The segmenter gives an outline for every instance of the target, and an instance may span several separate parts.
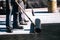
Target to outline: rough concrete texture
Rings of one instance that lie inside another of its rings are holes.
[[[60,24],[50,24],[46,25],[48,24],[43,25],[42,23],[42,29],[40,30],[42,30],[40,34],[20,34],[8,35],[0,35],[0,40],[60,40]]]

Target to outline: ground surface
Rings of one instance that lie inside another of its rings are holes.
[[[20,25],[24,27],[24,29],[13,29],[13,32],[12,33],[2,32],[0,31],[0,40],[60,40],[60,14],[59,13],[54,13],[52,14],[52,13],[50,13],[48,14],[48,13],[45,14],[44,12],[43,14],[40,13],[40,14],[39,13],[37,14],[36,12],[35,16],[32,16],[31,12],[32,12],[31,9],[27,9],[26,12],[28,15],[33,21],[34,22],[35,18],[41,18],[42,21],[41,22],[43,24],[41,25],[41,33],[40,34],[30,34],[30,24],[31,22],[29,20],[28,25]],[[3,15],[0,15],[0,24],[3,24],[4,22],[1,22],[1,21],[3,21],[3,20],[5,21],[5,17],[7,17],[5,15],[3,16]],[[41,9],[41,10],[40,9],[34,9],[35,13],[37,10],[40,10],[41,11],[42,10],[42,11],[44,11],[44,9]],[[6,26],[5,25],[0,25],[0,28],[2,27],[2,28],[5,27],[6,28]],[[45,8],[45,11],[47,11],[47,9]],[[52,24],[50,24],[51,22]],[[28,19],[28,18],[25,18]],[[27,11],[27,10],[29,10]],[[36,10],[36,11],[35,10]],[[29,12],[30,11],[30,12]],[[39,11],[38,11],[39,12]],[[30,13],[30,14],[29,13]],[[12,18],[13,18],[13,17]],[[47,18],[46,17],[47,17]],[[13,20],[13,19],[12,19]]]
[[[0,40],[60,40],[60,24],[54,24],[56,25],[52,24],[54,25],[42,25],[42,30],[40,34],[14,34],[12,35],[13,34],[7,35],[0,35]]]

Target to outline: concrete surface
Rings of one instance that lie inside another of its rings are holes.
[[[7,35],[9,34],[1,35],[0,36],[0,40],[60,40],[60,24],[50,24],[46,25],[47,24],[43,25],[42,24],[42,29],[40,34],[13,34]]]
[[[40,34],[35,34],[34,32],[33,34],[30,33],[30,24],[31,22],[29,20],[28,25],[20,25],[24,27],[24,29],[13,29],[12,31],[13,31],[12,33],[2,32],[0,31],[0,40],[60,40],[60,13],[35,13],[35,16],[32,16],[31,12],[32,12],[31,9],[26,9],[26,12],[28,15],[33,20],[34,23],[35,18],[40,18],[41,19],[41,23],[42,25],[41,25],[41,31]],[[3,15],[0,15],[0,21],[5,21],[5,17],[7,17],[5,15],[3,16]],[[36,12],[37,11],[38,12],[38,11],[42,11],[40,9],[34,9],[34,12]],[[5,27],[6,28],[6,26],[5,25],[0,25],[0,27]],[[45,11],[48,11],[45,9]],[[26,17],[26,19],[29,19]],[[43,8],[42,10],[44,10]],[[35,11],[35,10],[37,10]],[[27,10],[28,10],[28,11]],[[13,18],[13,17],[12,18]],[[13,19],[12,19],[13,20]]]

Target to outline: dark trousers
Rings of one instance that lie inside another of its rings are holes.
[[[6,0],[6,27],[8,28],[12,27],[11,19],[11,15],[9,7],[9,3],[8,0]]]
[[[18,13],[17,8],[14,8],[14,5],[12,10],[13,18],[13,28],[15,28],[19,25],[18,24],[19,19],[17,17]],[[15,9],[16,9],[16,10],[15,11]]]
[[[12,2],[12,9],[9,9],[9,7],[8,0],[5,2],[7,2],[6,9],[6,27],[9,28],[7,27],[12,27],[11,16],[13,13],[13,28],[17,28],[20,21],[22,20],[21,13],[18,12],[18,5],[15,5],[17,4]]]

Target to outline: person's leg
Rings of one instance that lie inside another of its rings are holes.
[[[6,0],[6,26],[7,30],[5,31],[9,32],[13,32],[11,31],[12,29],[11,19],[11,15],[9,7],[8,0]]]
[[[19,15],[19,22],[22,21],[22,17],[21,16],[22,12],[20,10]]]
[[[16,29],[23,29],[23,27],[19,25],[19,14],[17,10],[14,10],[15,8],[13,10],[13,28]]]
[[[18,19],[20,19],[20,24],[23,25],[27,25],[27,23],[23,20],[25,20],[25,16],[22,12],[20,16],[22,16]]]
[[[9,27],[9,13],[11,12],[7,11],[6,14],[6,27]]]
[[[26,24],[27,21],[25,19],[25,15],[21,9],[20,9],[19,13],[20,12],[19,16],[20,14],[19,21],[20,19],[20,24],[26,25],[27,23]],[[19,3],[24,10],[25,10],[24,4],[23,1],[20,3]]]
[[[16,15],[17,11],[17,6],[15,2],[15,0],[11,0],[12,9],[13,19],[13,28],[17,28],[17,13]]]
[[[13,12],[13,28],[17,28],[17,15],[15,11],[14,12],[14,8],[12,14]]]
[[[7,14],[6,17],[6,28],[7,28],[6,32],[12,32],[12,28],[11,19],[11,15],[9,13],[5,13]]]

